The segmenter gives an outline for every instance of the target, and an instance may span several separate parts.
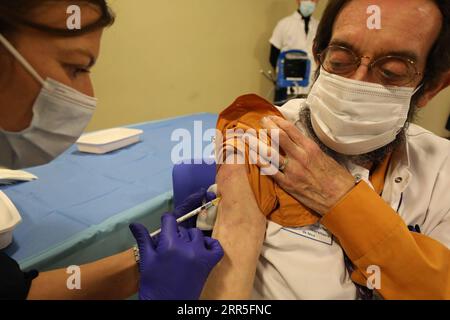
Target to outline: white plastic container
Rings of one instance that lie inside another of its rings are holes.
[[[143,131],[138,129],[122,128],[112,128],[114,129],[109,129],[86,134],[81,137],[77,142],[77,146],[79,151],[81,152],[97,154],[103,154],[117,150],[128,146],[136,143],[140,141],[143,133]]]
[[[10,200],[4,193],[0,191],[0,249],[4,249],[11,244],[13,237],[13,232],[17,225],[22,221],[21,217],[19,213],[13,204]]]

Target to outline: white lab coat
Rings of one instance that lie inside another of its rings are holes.
[[[301,93],[308,93],[315,71],[317,67],[314,61],[313,52],[312,53],[313,42],[316,35],[319,22],[313,17],[311,17],[309,25],[309,32],[306,36],[305,29],[305,24],[303,18],[297,10],[296,12],[280,21],[277,25],[270,40],[270,43],[282,52],[290,50],[302,50],[308,53],[308,57],[312,63],[310,85],[308,88],[303,89]]]
[[[313,229],[318,227],[308,227],[297,230],[293,228],[284,228],[274,222],[269,222],[261,256],[258,264],[254,288],[254,298],[259,299],[356,299],[357,291],[345,267],[343,251],[337,242],[327,243],[327,239],[313,231],[310,236],[305,236],[305,229]],[[408,130],[406,143],[394,153],[387,173],[382,197],[403,219],[406,225],[419,225],[422,233],[440,242],[450,248],[450,141],[439,137],[413,123]],[[299,126],[298,115],[304,100],[298,99],[290,101],[279,109],[285,117]]]

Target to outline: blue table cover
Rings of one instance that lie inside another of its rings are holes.
[[[36,181],[0,187],[12,201],[21,214],[23,221],[14,232],[14,241],[5,252],[18,261],[23,269],[37,268],[43,270],[84,263],[126,250],[134,243],[132,236],[128,229],[128,223],[138,221],[145,224],[151,229],[158,229],[160,215],[170,209],[172,198],[172,179],[171,175],[173,166],[171,155],[176,145],[192,146],[193,152],[179,155],[185,158],[194,158],[206,150],[211,141],[218,115],[203,113],[171,119],[151,122],[130,126],[144,130],[142,142],[105,155],[96,155],[81,153],[73,146],[61,156],[49,164],[27,170],[40,178]]]

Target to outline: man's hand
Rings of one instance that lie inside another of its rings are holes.
[[[270,130],[275,129],[279,129],[279,147],[287,154],[284,158],[278,151],[277,146],[269,147],[269,153],[266,152],[258,153],[261,158],[269,154],[271,159],[267,158],[263,158],[266,163],[273,159],[279,158],[279,164],[271,164],[277,168],[284,166],[283,170],[278,170],[272,177],[278,185],[306,206],[315,211],[319,214],[324,215],[332,209],[338,201],[352,189],[355,184],[353,176],[333,159],[324,153],[316,143],[302,134],[293,124],[279,117],[264,118],[261,123],[264,128]],[[262,143],[250,143],[249,145],[253,152],[259,152],[253,149]],[[265,168],[264,164],[258,161],[258,166]],[[251,136],[250,139],[257,139]]]

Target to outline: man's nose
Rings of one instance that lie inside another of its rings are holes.
[[[373,78],[371,70],[369,66],[370,62],[370,58],[366,57],[363,57],[361,63],[355,72],[350,78],[350,79],[367,82],[376,82],[375,78],[374,80]]]

